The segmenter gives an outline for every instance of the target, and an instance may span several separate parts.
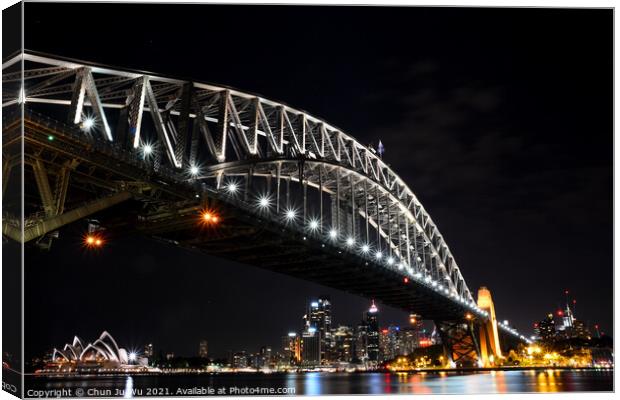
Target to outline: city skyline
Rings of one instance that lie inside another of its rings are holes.
[[[546,313],[538,308],[552,300],[555,292],[570,286],[583,300],[583,309],[592,310],[593,319],[613,335],[611,324],[611,242],[606,235],[599,251],[586,258],[600,273],[580,275],[583,262],[573,250],[580,247],[575,236],[587,227],[611,233],[610,152],[602,151],[611,140],[606,134],[611,120],[605,104],[581,104],[585,118],[573,109],[575,98],[607,95],[605,74],[594,74],[588,85],[572,82],[573,98],[556,94],[575,71],[590,71],[588,63],[570,58],[570,51],[577,37],[571,36],[572,13],[549,14],[536,10],[523,37],[512,36],[501,24],[516,29],[521,11],[507,16],[500,10],[466,10],[480,27],[452,43],[459,32],[460,17],[449,10],[409,10],[406,18],[417,18],[416,32],[421,35],[435,23],[450,22],[435,41],[443,46],[442,53],[434,52],[434,44],[416,43],[416,50],[405,54],[390,46],[389,36],[401,34],[397,24],[383,22],[388,34],[364,33],[363,46],[344,28],[340,39],[331,45],[329,36],[316,31],[313,37],[288,26],[308,45],[319,40],[325,53],[337,57],[349,43],[345,65],[351,66],[351,60],[363,60],[367,66],[344,78],[341,68],[316,61],[287,72],[278,67],[278,58],[264,66],[258,63],[253,74],[242,68],[244,58],[234,59],[222,67],[196,58],[194,64],[161,61],[160,52],[172,51],[170,39],[161,35],[139,36],[143,47],[138,58],[130,47],[90,52],[91,44],[114,39],[95,36],[89,44],[64,40],[71,26],[46,19],[46,4],[26,5],[33,8],[26,23],[30,32],[47,32],[50,23],[54,23],[54,35],[34,35],[25,44],[35,50],[106,63],[204,79],[256,91],[312,111],[349,130],[367,142],[385,144],[384,160],[399,169],[441,226],[472,289],[485,285],[493,291],[499,316],[524,331]],[[297,299],[319,292],[338,300],[346,316],[366,300],[290,278],[210,257],[196,255],[138,238],[112,238],[102,251],[87,253],[73,239],[81,237],[83,226],[73,225],[62,234],[69,240],[56,242],[50,253],[28,255],[34,266],[54,261],[51,267],[28,276],[27,289],[51,300],[41,305],[36,297],[27,297],[27,342],[33,351],[84,327],[93,335],[105,328],[124,327],[128,331],[115,333],[129,341],[152,342],[149,333],[178,343],[180,336],[168,326],[195,326],[196,332],[181,331],[192,341],[205,337],[214,343],[239,340],[248,327],[260,326],[265,310],[271,310],[284,299]],[[348,20],[347,27],[357,31],[365,23],[400,18],[394,10],[357,8],[348,11],[333,7],[329,22]],[[105,289],[112,281],[122,298],[107,298],[104,305],[88,298],[88,292],[80,286],[87,282],[106,296]],[[55,289],[48,284],[60,275],[68,286],[78,288],[72,295],[84,300],[79,306],[66,297],[54,298]],[[71,5],[99,18],[130,18],[135,9],[127,5],[126,12],[111,16],[96,5]],[[287,20],[312,19],[317,9],[278,9],[269,12],[286,14]],[[564,36],[562,41],[535,42],[550,35],[543,19],[552,17]],[[208,7],[214,18],[213,31],[235,11],[230,7]],[[606,33],[596,12],[586,12],[590,36]],[[587,52],[596,62],[608,60],[603,40],[583,41],[598,43]],[[508,50],[490,61],[484,52],[502,43],[502,38],[512,43]],[[324,92],[309,90],[303,95],[294,89],[296,83],[307,78]],[[284,310],[279,316],[286,326],[298,319],[296,310]],[[521,63],[530,51],[539,56],[538,70]],[[381,307],[395,319],[406,320],[408,312]],[[256,345],[275,334],[254,329]],[[561,55],[546,59],[545,49],[551,42]],[[450,66],[454,57],[467,58],[461,69]],[[176,266],[173,278],[163,270],[167,262]],[[519,271],[507,280],[498,268]],[[502,35],[485,36],[485,29],[498,30]],[[586,128],[591,132],[585,144],[580,135]],[[457,43],[467,43],[469,53],[459,50]],[[85,316],[79,323],[69,316],[76,314]],[[58,315],[51,310],[67,310],[67,316]],[[356,23],[345,17],[356,12]],[[565,120],[566,110],[573,110],[570,120]],[[447,152],[445,159],[430,155]],[[407,75],[403,82],[390,77]],[[152,18],[163,18],[163,8]],[[184,18],[193,18],[183,7]],[[406,124],[417,127],[411,134]],[[145,254],[131,253],[137,247]],[[500,73],[485,65],[490,62]],[[386,127],[384,121],[397,121]]]

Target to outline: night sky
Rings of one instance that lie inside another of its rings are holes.
[[[364,143],[384,142],[386,159],[416,193],[446,239],[471,290],[483,285],[491,289],[499,319],[509,319],[517,328],[531,335],[532,323],[561,306],[566,288],[577,301],[577,317],[612,334],[612,94],[612,47],[613,17],[612,10],[334,7],[68,4],[26,3],[26,48],[63,56],[231,86],[286,103],[329,121]],[[280,337],[300,327],[306,302],[326,293],[332,298],[335,323],[356,324],[370,301],[310,283],[137,238],[114,241],[100,254],[88,254],[79,246],[77,228],[69,227],[49,254],[30,251],[26,263],[26,356],[66,343],[75,333],[91,341],[105,328],[125,347],[139,347],[152,340],[157,350],[195,355],[201,338],[208,339],[212,355],[221,357],[229,350],[257,351],[263,344],[279,349]],[[406,313],[380,305],[380,324],[405,323]]]

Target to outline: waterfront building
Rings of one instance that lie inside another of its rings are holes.
[[[356,359],[363,363],[368,362],[368,351],[367,353],[368,345],[368,326],[364,320],[357,326],[355,345],[355,353]]]
[[[399,326],[390,325],[386,328],[382,329],[379,337],[380,357],[382,361],[393,359],[400,355],[405,355],[404,342],[404,335]]]
[[[301,338],[298,334],[294,332],[290,332],[287,336],[282,337],[282,348],[283,354],[289,365],[297,365],[301,360]]]
[[[199,348],[198,355],[200,358],[207,358],[208,356],[208,344],[207,340],[201,340],[199,344]]]
[[[328,362],[330,358],[329,353],[333,346],[332,342],[331,329],[332,316],[331,315],[331,303],[328,297],[324,297],[312,302],[311,302],[304,318],[305,320],[305,329],[307,330],[312,327],[316,329],[319,332],[321,340],[321,358],[324,362]]]
[[[322,359],[321,338],[320,331],[313,327],[311,327],[302,333],[301,344],[302,355],[301,360],[303,366],[310,367],[316,367],[322,363]]]
[[[96,371],[102,368],[121,369],[127,370],[139,367],[146,367],[148,364],[148,357],[140,357],[134,352],[128,352],[123,348],[119,347],[116,341],[108,332],[104,331],[96,341],[86,343],[76,335],[71,343],[66,343],[62,349],[54,348],[52,352],[51,362],[57,370],[68,371],[80,371],[85,372],[92,371]]]
[[[400,331],[401,339],[401,355],[409,355],[413,353],[415,349],[419,348],[419,341],[421,333],[421,329],[416,326],[410,326],[406,327],[402,327]]]
[[[248,359],[247,355],[245,351],[240,351],[242,352],[237,352],[232,354],[232,359],[230,360],[231,366],[232,368],[236,369],[240,369],[247,368],[248,366]]]
[[[354,351],[355,349],[355,338],[353,330],[351,327],[341,325],[332,331],[333,345],[333,349],[331,357],[331,360],[338,362],[344,362],[348,363],[352,361],[355,355]]]

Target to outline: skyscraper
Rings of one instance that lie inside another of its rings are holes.
[[[355,355],[354,350],[355,347],[353,329],[350,327],[341,325],[336,329],[332,331],[333,345],[333,351],[332,360],[339,362],[351,362]]]
[[[313,327],[309,328],[303,332],[301,341],[302,357],[302,365],[309,367],[314,367],[320,365],[322,361],[321,355],[322,351],[321,346],[321,338],[320,331]]]
[[[357,328],[355,346],[355,355],[357,359],[363,363],[368,362],[368,326],[365,321],[362,321]]]
[[[379,361],[379,334],[378,313],[378,309],[375,304],[373,299],[371,306],[366,314],[367,336],[367,351],[368,361],[376,365]]]
[[[201,340],[199,344],[199,349],[198,356],[201,358],[207,358],[208,356],[208,344],[207,340]]]
[[[537,330],[537,335],[541,340],[546,342],[554,340],[556,336],[556,330],[554,317],[551,312],[547,317],[538,323]]]
[[[301,360],[301,339],[299,335],[295,332],[291,332],[287,336],[282,337],[282,347],[284,356],[286,360],[289,365],[297,365]]]
[[[329,351],[332,347],[331,324],[331,301],[327,298],[319,298],[318,300],[310,303],[308,310],[305,316],[305,329],[307,332],[309,328],[315,328],[319,334],[321,343],[321,359],[324,363],[329,361]]]

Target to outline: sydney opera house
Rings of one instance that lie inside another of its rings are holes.
[[[139,357],[134,353],[128,353],[126,349],[119,347],[116,341],[108,332],[104,331],[97,340],[91,343],[84,344],[84,341],[77,336],[75,336],[71,344],[67,343],[62,349],[54,348],[52,356],[51,364],[59,370],[66,371],[73,371],[86,369],[101,370],[134,369],[147,366],[149,360],[143,357]]]

